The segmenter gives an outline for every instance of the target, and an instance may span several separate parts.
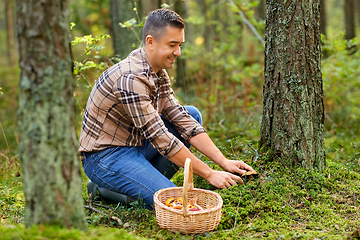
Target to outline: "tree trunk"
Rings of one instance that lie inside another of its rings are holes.
[[[176,87],[184,88],[185,86],[185,79],[186,65],[186,61],[183,55],[181,55],[176,61],[176,81],[174,85]],[[174,5],[174,11],[178,13],[183,19],[186,19],[187,15],[185,4],[185,1],[181,0],[176,0],[175,4]],[[187,33],[186,29],[185,30]]]
[[[265,59],[265,82],[263,92],[263,114],[259,147],[262,152],[272,153],[274,158],[279,157],[286,163],[293,166],[298,165],[305,168],[314,168],[323,169],[326,164],[324,148],[324,135],[323,131],[324,123],[323,84],[321,70],[321,38],[319,25],[320,21],[320,8],[319,1],[292,0],[284,1],[269,1],[267,3],[266,34]]]
[[[348,40],[354,39],[356,35],[355,32],[355,1],[353,0],[345,0],[344,5],[345,26],[345,39]],[[355,46],[351,47],[348,49],[353,51],[355,50]]]
[[[138,9],[139,17],[134,10],[135,5],[133,0],[110,0],[110,6],[111,28],[112,38],[114,54],[115,55],[121,58],[125,58],[131,51],[139,47],[142,38],[141,33],[134,28],[135,32],[134,32],[129,28],[122,28],[118,23],[123,23],[130,19],[134,18],[138,21],[138,16],[141,20],[141,4],[138,0],[136,3]],[[136,36],[135,31],[137,34]]]
[[[212,51],[214,32],[214,26],[212,23],[213,14],[211,11],[211,7],[213,4],[213,0],[202,0],[203,11],[205,16],[205,24],[204,41],[205,47],[207,51]]]
[[[54,224],[69,228],[73,227],[82,229],[86,228],[85,216],[82,195],[82,182],[79,163],[77,156],[77,142],[75,128],[75,102],[73,96],[74,81],[73,80],[70,44],[69,11],[69,1],[63,0],[31,0],[25,1],[17,0],[17,24],[19,47],[19,62],[21,70],[19,104],[20,156],[23,173],[23,189],[26,201],[25,206],[25,222],[27,227],[39,224]]]
[[[142,0],[143,8],[143,15],[146,16],[152,11],[157,9],[160,8],[161,8],[162,1],[160,0]]]
[[[356,0],[356,7],[357,11],[356,9],[357,13],[357,19],[358,25],[357,23],[359,29],[360,27],[360,0]]]
[[[5,6],[6,22],[6,33],[7,39],[6,37],[7,44],[7,48],[6,50],[7,54],[8,64],[11,68],[15,65],[16,59],[15,40],[14,29],[14,25],[13,8],[14,10],[13,0],[6,0]]]
[[[260,0],[256,10],[257,10],[257,14],[259,19],[261,20],[265,20],[266,16],[265,0]]]

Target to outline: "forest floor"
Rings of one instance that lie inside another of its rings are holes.
[[[194,175],[194,183],[196,188],[208,189],[217,192],[223,198],[222,217],[219,225],[214,231],[201,234],[188,234],[174,233],[161,228],[157,225],[155,211],[146,210],[135,203],[128,207],[105,202],[100,198],[95,198],[93,206],[104,214],[86,209],[89,231],[83,232],[74,229],[70,230],[47,226],[38,226],[28,229],[24,228],[24,196],[22,191],[21,172],[16,155],[10,158],[1,152],[2,164],[2,175],[0,183],[0,233],[1,239],[138,239],[142,238],[149,239],[352,239],[351,234],[356,238],[360,230],[360,175],[353,165],[346,163],[342,160],[333,158],[327,160],[326,168],[322,171],[305,169],[298,167],[290,168],[278,161],[270,161],[264,156],[258,155],[256,151],[247,141],[241,138],[235,138],[230,145],[223,148],[232,152],[231,157],[245,160],[260,174],[259,178],[224,190],[214,189],[203,179]],[[89,205],[89,197],[86,190],[86,183],[88,179],[83,175],[84,186],[83,191],[84,205]],[[178,186],[182,186],[183,172],[179,171],[172,181]],[[218,168],[209,159],[196,152],[197,156],[214,168]],[[116,216],[120,221],[113,220],[108,216]],[[10,170],[5,173],[5,168]]]

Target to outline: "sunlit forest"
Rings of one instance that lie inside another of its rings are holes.
[[[224,200],[223,215],[219,227],[213,232],[194,236],[168,232],[157,227],[154,212],[135,207],[120,207],[99,201],[102,214],[87,210],[87,224],[98,229],[99,239],[127,238],[178,239],[345,239],[349,234],[359,239],[360,227],[360,46],[358,38],[360,34],[360,0],[321,0],[321,32],[322,46],[321,67],[324,95],[326,169],[322,173],[315,170],[286,167],[280,162],[269,161],[257,152],[263,111],[263,96],[266,29],[267,0],[129,0],[125,1],[107,0],[70,0],[71,45],[73,66],[74,97],[76,101],[76,130],[79,137],[84,110],[91,90],[100,75],[104,70],[125,58],[132,51],[142,46],[142,28],[147,15],[153,10],[159,8],[169,8],[179,13],[186,20],[185,42],[182,48],[182,55],[176,61],[174,68],[167,70],[171,78],[174,91],[181,104],[196,106],[202,114],[203,124],[209,135],[222,152],[229,157],[250,162],[263,176],[261,181],[218,191]],[[0,220],[0,225],[14,225],[19,233],[25,217],[24,196],[21,189],[21,168],[19,157],[18,107],[20,73],[16,21],[16,2],[12,0],[0,1]],[[76,234],[48,229],[48,240],[54,231],[58,231],[55,236],[77,239]],[[193,176],[196,187],[214,190],[202,178]],[[84,205],[89,204],[86,189],[87,177],[83,174],[83,193]],[[172,181],[181,187],[183,174],[181,170]],[[15,239],[9,228],[2,228],[0,235],[7,233],[10,239]],[[79,234],[84,239],[97,239],[92,229],[88,236]],[[121,220],[121,224],[109,218],[114,213]],[[120,233],[106,232],[108,228],[121,229]],[[195,154],[205,161],[206,157],[194,150]],[[45,230],[33,229],[33,235]]]

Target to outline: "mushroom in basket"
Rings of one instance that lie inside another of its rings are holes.
[[[182,197],[178,197],[176,200],[173,198],[168,198],[165,203],[165,205],[173,209],[182,210],[183,208],[183,202]],[[197,198],[196,195],[193,199],[189,200],[189,201],[187,205],[188,211],[195,211],[204,210],[203,208],[196,203]]]

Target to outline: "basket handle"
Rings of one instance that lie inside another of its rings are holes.
[[[186,158],[184,169],[184,173],[183,192],[183,215],[186,216],[188,215],[188,211],[187,207],[188,203],[188,191],[194,188],[193,179],[193,171],[192,167],[191,160],[190,158]]]

